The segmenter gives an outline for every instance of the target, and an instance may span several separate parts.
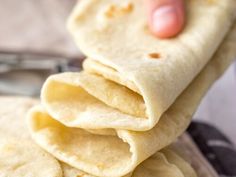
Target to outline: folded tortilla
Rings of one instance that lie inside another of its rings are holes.
[[[113,177],[123,176],[126,177],[137,177],[149,174],[150,177],[160,176],[181,177],[196,177],[196,173],[189,164],[182,159],[177,154],[166,148],[159,152],[157,152],[145,161],[140,164],[137,168],[132,170],[127,175],[123,174],[120,176],[121,164],[129,166],[129,163],[132,163],[127,155],[129,152],[128,144],[115,136],[111,136],[98,135],[76,128],[69,128],[56,121],[45,112],[41,106],[32,108],[31,113],[31,117],[33,125],[31,125],[34,129],[33,137],[39,145],[47,150],[60,160],[74,167],[75,169],[72,168],[67,165],[63,165],[64,170],[66,175],[73,174],[86,175],[90,176]],[[107,169],[111,168],[115,168],[112,173],[109,173]],[[93,164],[88,166],[88,163]],[[102,169],[103,173],[100,172]]]
[[[171,150],[168,147],[160,152],[155,153],[155,154],[146,160],[137,167],[134,172],[124,176],[125,177],[178,177],[197,177],[196,173],[194,171],[190,165]],[[64,163],[62,163],[63,173],[64,171],[64,177],[95,177],[94,175],[88,174],[80,170],[74,168]]]
[[[204,95],[217,78],[221,76],[226,69],[230,64],[236,55],[235,45],[236,39],[236,24],[232,29],[223,42],[211,60],[164,114],[161,116],[160,120],[151,130],[138,132],[121,129],[107,128],[111,125],[108,119],[115,120],[125,123],[122,112],[111,108],[85,91],[83,85],[80,81],[80,74],[76,73],[68,73],[51,76],[44,86],[42,94],[43,106],[39,106],[32,109],[29,114],[29,125],[33,139],[42,147],[59,159],[69,164],[90,174],[101,176],[122,176],[134,170],[136,166],[146,159],[172,142],[186,129],[191,120],[192,116]],[[91,127],[92,124],[97,125],[100,119],[105,119],[108,126],[104,129],[99,130],[96,126]],[[87,124],[80,125],[81,121]],[[108,89],[103,92],[109,92]]]
[[[1,176],[27,177],[31,176],[42,177],[96,177],[61,162],[60,163],[52,156],[43,150],[33,142],[26,126],[26,120],[25,120],[27,111],[34,105],[38,104],[38,100],[36,100],[24,97],[0,97],[0,125],[1,123],[0,132],[0,166]],[[196,176],[193,170],[189,164],[169,149],[165,149],[163,152],[159,152],[140,165],[134,172],[124,177],[137,177],[143,174],[149,174],[145,176],[154,177],[161,175],[175,177],[194,177]],[[148,164],[152,162],[152,166]]]
[[[97,98],[107,105],[131,116],[115,117],[97,119],[97,117],[88,115],[89,119],[79,121],[77,126],[95,129],[108,127],[119,129],[126,129],[138,131],[143,131],[148,130],[154,127],[162,115],[204,67],[212,56],[216,50],[233,23],[235,18],[236,4],[236,0],[192,0],[186,1],[186,7],[187,21],[186,26],[182,33],[176,38],[166,40],[162,39],[158,39],[149,32],[147,25],[147,21],[144,8],[144,0],[88,0],[79,2],[68,21],[68,27],[80,49],[90,59],[85,61],[84,70],[93,74],[97,74],[97,77],[88,75],[80,77],[88,77],[87,82],[81,81],[82,86],[88,93]],[[103,79],[105,78],[115,82],[120,85],[116,85]],[[103,87],[100,87],[100,83],[104,83]],[[87,83],[90,78],[92,83]],[[123,94],[121,90],[128,93]],[[92,125],[86,121],[93,122]],[[129,92],[124,90],[129,88]]]
[[[33,108],[28,114],[29,126],[33,139],[43,148],[65,163],[90,175],[109,177],[122,176],[132,173],[143,176],[156,170],[151,164],[156,163],[156,153],[161,162],[172,162],[179,171],[161,174],[163,176],[185,176],[184,171],[181,166],[174,154],[162,150],[182,134],[189,124],[192,116],[204,95],[208,89],[230,64],[236,55],[235,45],[236,37],[236,24],[223,41],[223,39],[233,23],[235,18],[236,3],[234,0],[216,1],[211,2],[203,0],[196,1],[192,0],[187,2],[187,12],[188,22],[183,33],[174,39],[160,40],[152,36],[147,28],[143,5],[143,1],[139,0],[122,1],[104,0],[86,0],[76,7],[69,21],[69,27],[78,45],[88,57],[83,66],[85,71],[78,73],[65,73],[52,76],[48,78],[43,87],[41,96],[42,104]],[[194,176],[194,173],[188,173],[188,177]],[[152,169],[146,173],[145,169]],[[162,170],[166,167],[160,165]],[[225,27],[219,30],[219,26]],[[170,172],[173,168],[167,168]],[[218,52],[214,53],[219,46]],[[142,170],[138,171],[140,165]]]

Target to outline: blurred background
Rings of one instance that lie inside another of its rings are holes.
[[[13,0],[0,0],[0,88],[0,95],[20,95],[38,97],[43,83],[47,76],[54,73],[66,71],[80,71],[81,62],[84,57],[74,44],[65,27],[66,19],[70,12],[76,2],[75,0],[25,0],[21,1]],[[198,110],[194,116],[194,119],[204,121],[214,125],[221,130],[236,144],[236,63],[234,62],[221,79],[217,81],[204,98]]]

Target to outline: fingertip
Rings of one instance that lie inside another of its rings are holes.
[[[158,7],[157,7],[152,11],[150,20],[149,21],[149,25],[150,29],[154,35],[160,38],[168,38],[173,37],[180,33],[183,28],[184,24],[184,10],[183,1],[178,0],[178,4],[176,0],[175,3],[171,3],[166,5],[162,5]]]

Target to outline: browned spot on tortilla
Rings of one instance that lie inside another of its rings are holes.
[[[161,58],[161,55],[158,53],[150,53],[149,55],[148,53],[149,58],[153,59],[157,59]]]
[[[134,4],[130,3],[128,4],[120,10],[124,11],[122,12],[128,13],[132,11],[133,9],[133,5]]]
[[[124,15],[131,12],[133,9],[133,5],[132,3],[128,3],[128,4],[122,7],[119,7],[113,4],[109,6],[107,10],[105,12],[105,16],[108,18],[116,17]]]
[[[116,7],[113,5],[109,6],[109,7],[105,13],[106,17],[110,18],[114,16],[114,12],[116,11]]]

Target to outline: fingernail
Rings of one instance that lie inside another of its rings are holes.
[[[173,26],[177,19],[177,12],[175,8],[176,7],[165,5],[167,6],[164,6],[157,8],[154,12],[152,17],[153,27],[156,32],[162,31],[167,29]]]

